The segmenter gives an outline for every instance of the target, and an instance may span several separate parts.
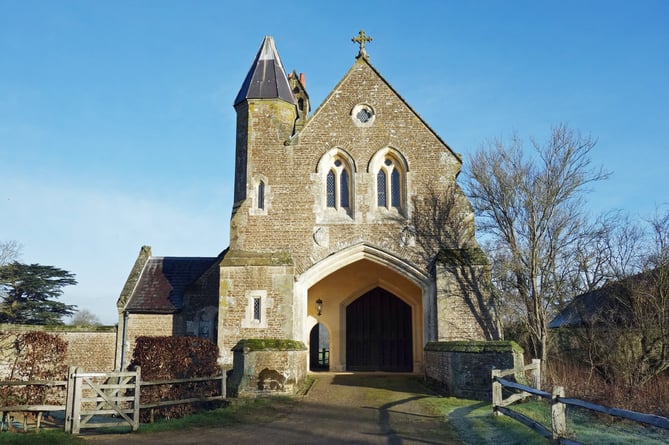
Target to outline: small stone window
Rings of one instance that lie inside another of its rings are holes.
[[[203,312],[200,316],[199,321],[198,337],[210,338],[211,320],[207,314]]]
[[[253,319],[256,321],[260,322],[261,320],[261,297],[254,297],[253,302]]]
[[[250,182],[247,192],[250,199],[248,210],[250,215],[259,216],[263,216],[268,214],[268,211],[271,206],[271,188],[268,184],[268,179],[263,175],[256,175]]]
[[[262,210],[264,207],[264,205],[265,185],[263,181],[258,182],[257,193],[257,208]]]

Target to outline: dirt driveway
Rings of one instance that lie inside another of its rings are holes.
[[[443,417],[432,410],[428,399],[435,395],[422,385],[417,377],[408,375],[388,374],[352,374],[325,373],[316,375],[316,381],[302,400],[270,422],[258,423],[253,422],[225,427],[144,434],[132,434],[87,436],[86,440],[95,444],[142,445],[170,443],[174,445],[205,444],[355,444],[461,444],[455,433]]]

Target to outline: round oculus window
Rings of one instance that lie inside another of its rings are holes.
[[[352,119],[356,126],[363,127],[368,127],[372,125],[375,118],[375,114],[373,109],[369,105],[363,104],[357,104],[353,109],[351,115]]]

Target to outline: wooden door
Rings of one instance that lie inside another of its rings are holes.
[[[346,310],[346,362],[348,371],[380,371],[411,372],[413,367],[411,307],[393,294],[381,288],[376,288],[363,295],[349,305]]]

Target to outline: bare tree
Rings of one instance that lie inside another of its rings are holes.
[[[567,327],[558,332],[568,360],[588,364],[591,372],[599,375],[609,382],[630,387],[641,386],[658,374],[669,368],[669,259],[667,250],[669,233],[669,214],[657,215],[642,225],[621,212],[613,212],[598,220],[595,230],[585,237],[578,250],[580,279],[583,287],[559,318],[559,324]]]
[[[576,248],[572,253],[571,261],[575,267],[571,292],[566,294],[568,299],[560,303],[567,303],[573,296],[591,291],[602,286],[607,282],[618,280],[643,270],[643,253],[647,248],[647,235],[643,228],[631,220],[629,214],[621,211],[612,211],[599,216],[594,223],[587,228],[577,242]]]
[[[501,259],[493,276],[503,293],[504,301],[517,301],[522,309],[522,320],[528,332],[531,353],[545,362],[547,357],[548,333],[547,325],[548,317],[561,301],[569,253],[576,249],[586,227],[583,196],[589,184],[608,178],[607,172],[592,165],[590,154],[596,143],[594,139],[571,130],[564,124],[553,129],[550,139],[543,144],[531,139],[532,153],[527,152],[521,139],[515,135],[508,143],[498,140],[487,143],[472,156],[465,172],[465,187],[478,217],[477,222],[481,230],[495,248],[495,259]]]
[[[20,259],[22,246],[14,240],[9,240],[11,241],[0,242],[0,266],[2,266],[18,260]]]
[[[69,324],[73,326],[99,326],[102,324],[97,316],[91,311],[87,309],[81,309],[72,316]]]

